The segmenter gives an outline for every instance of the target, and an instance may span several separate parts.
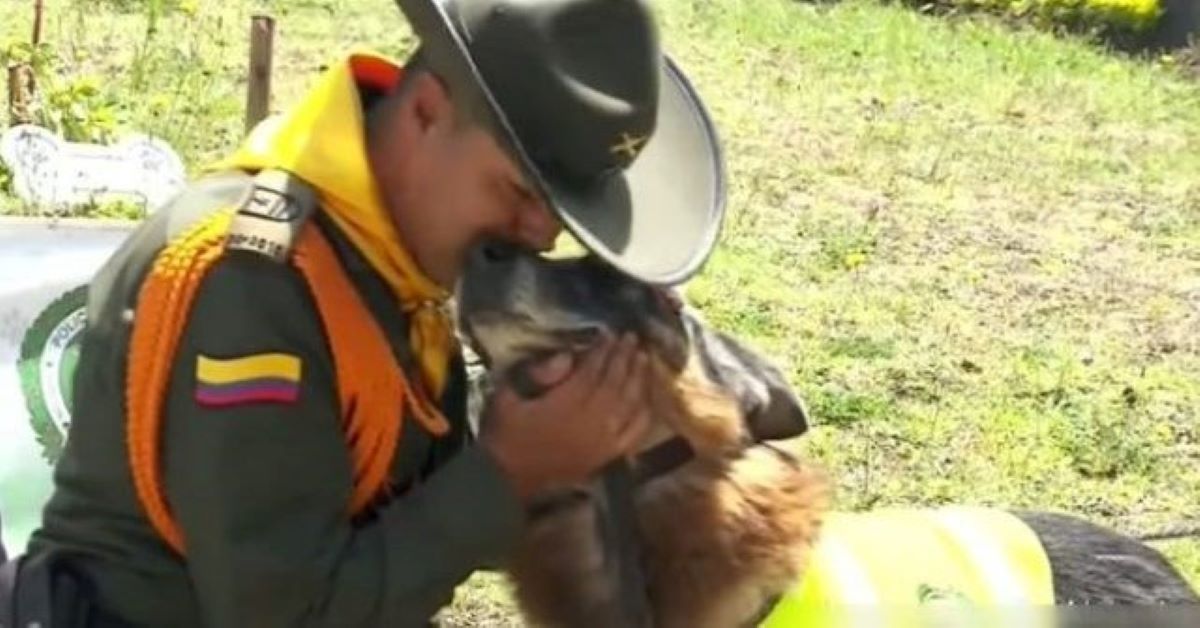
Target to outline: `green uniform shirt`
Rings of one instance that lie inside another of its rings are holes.
[[[351,455],[342,432],[333,362],[316,307],[301,274],[293,267],[250,252],[231,251],[215,264],[201,286],[180,344],[165,402],[161,473],[167,501],[187,541],[187,558],[176,556],[149,525],[135,494],[126,448],[125,379],[130,323],[138,289],[155,256],[169,238],[205,214],[239,201],[253,180],[239,172],[196,182],[179,200],[151,217],[108,262],[93,281],[74,386],[73,417],[68,443],[56,469],[54,493],[45,511],[43,527],[30,539],[30,552],[55,550],[94,584],[101,608],[133,624],[152,626],[421,626],[452,598],[454,588],[476,570],[500,563],[515,541],[523,516],[515,495],[490,456],[471,443],[467,426],[465,370],[455,358],[442,407],[453,428],[449,436],[434,441],[412,420],[406,420],[390,478],[401,494],[357,522],[345,515],[352,489]],[[223,358],[280,351],[301,357],[303,367],[298,401],[210,409],[193,401],[197,354]],[[333,244],[347,272],[399,356],[405,356],[407,332],[404,317],[386,284],[320,212],[313,217]]]

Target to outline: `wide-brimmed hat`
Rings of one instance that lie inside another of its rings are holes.
[[[489,129],[572,234],[593,253],[634,277],[654,284],[676,284],[699,271],[715,245],[725,210],[725,174],[719,142],[708,112],[682,71],[660,48],[657,24],[644,0],[396,0],[420,41],[419,50],[428,68],[445,81],[456,105]]]

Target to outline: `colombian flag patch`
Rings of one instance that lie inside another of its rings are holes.
[[[202,355],[197,356],[195,400],[202,405],[220,407],[260,402],[293,403],[298,399],[301,374],[301,361],[298,356],[282,353],[264,353],[229,359],[217,359]]]

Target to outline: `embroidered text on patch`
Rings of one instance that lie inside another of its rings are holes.
[[[301,373],[301,361],[297,356],[281,353],[265,353],[230,359],[217,359],[202,355],[197,357],[195,400],[202,405],[218,407],[263,402],[275,402],[292,403],[298,399]]]

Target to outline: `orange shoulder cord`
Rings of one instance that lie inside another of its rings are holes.
[[[293,251],[293,261],[310,286],[333,352],[343,426],[354,464],[354,486],[348,514],[357,515],[388,488],[388,475],[401,432],[405,403],[419,423],[434,436],[445,435],[450,425],[418,386],[410,386],[381,329],[367,310],[320,230],[310,222],[303,228]],[[160,476],[160,445],[163,406],[178,345],[201,280],[224,251],[225,238],[234,211],[218,212],[182,234],[160,253],[141,287],[133,328],[126,382],[128,456],[137,495],[152,525],[169,545],[180,554],[185,553],[183,536],[167,506]]]

